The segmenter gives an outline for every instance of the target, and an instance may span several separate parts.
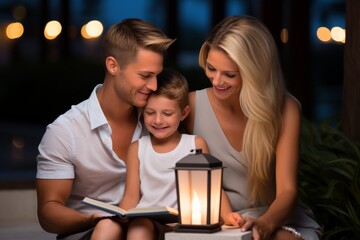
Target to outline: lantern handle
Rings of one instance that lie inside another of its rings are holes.
[[[191,149],[190,153],[191,152],[194,153],[195,151],[195,154],[201,154],[202,153],[202,149],[201,148],[199,149]]]

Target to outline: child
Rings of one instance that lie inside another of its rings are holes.
[[[177,209],[177,199],[175,183],[175,174],[173,168],[178,161],[189,154],[195,149],[202,149],[202,153],[208,153],[208,148],[206,142],[202,137],[180,133],[179,128],[180,123],[185,119],[191,109],[188,103],[188,86],[185,77],[173,70],[165,69],[158,76],[158,87],[156,91],[151,93],[143,112],[144,123],[150,135],[144,136],[131,144],[129,148],[126,162],[127,168],[125,192],[124,196],[119,206],[126,210],[135,207],[169,206]],[[146,218],[139,218],[129,221],[127,232],[127,240],[138,239],[162,239],[166,231],[172,230],[170,226],[162,224]]]

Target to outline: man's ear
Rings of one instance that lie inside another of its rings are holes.
[[[106,68],[108,72],[112,75],[115,75],[116,71],[118,71],[119,66],[115,58],[111,56],[108,56],[106,59]]]
[[[188,105],[186,105],[182,112],[181,121],[182,121],[187,117],[190,112],[190,106]]]

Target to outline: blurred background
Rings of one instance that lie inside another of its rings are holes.
[[[345,0],[318,0],[302,1],[280,0],[136,0],[129,1],[120,0],[0,0],[0,188],[20,188],[33,187],[36,170],[37,147],[47,125],[73,105],[89,97],[94,86],[103,81],[104,73],[101,57],[101,38],[111,25],[125,18],[133,17],[146,19],[177,40],[166,55],[165,66],[176,68],[186,76],[191,90],[201,89],[210,85],[198,65],[198,53],[201,45],[212,27],[224,17],[231,15],[251,15],[261,19],[273,34],[278,46],[288,89],[294,95],[302,102],[304,116],[312,121],[317,122],[340,113],[343,79],[343,49],[345,41]]]

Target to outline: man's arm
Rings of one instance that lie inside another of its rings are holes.
[[[96,216],[92,215],[83,214],[67,207],[65,205],[71,191],[73,179],[37,179],[36,182],[38,205],[38,217],[40,224],[45,231],[57,234],[66,234],[84,231],[96,225],[95,222]]]

